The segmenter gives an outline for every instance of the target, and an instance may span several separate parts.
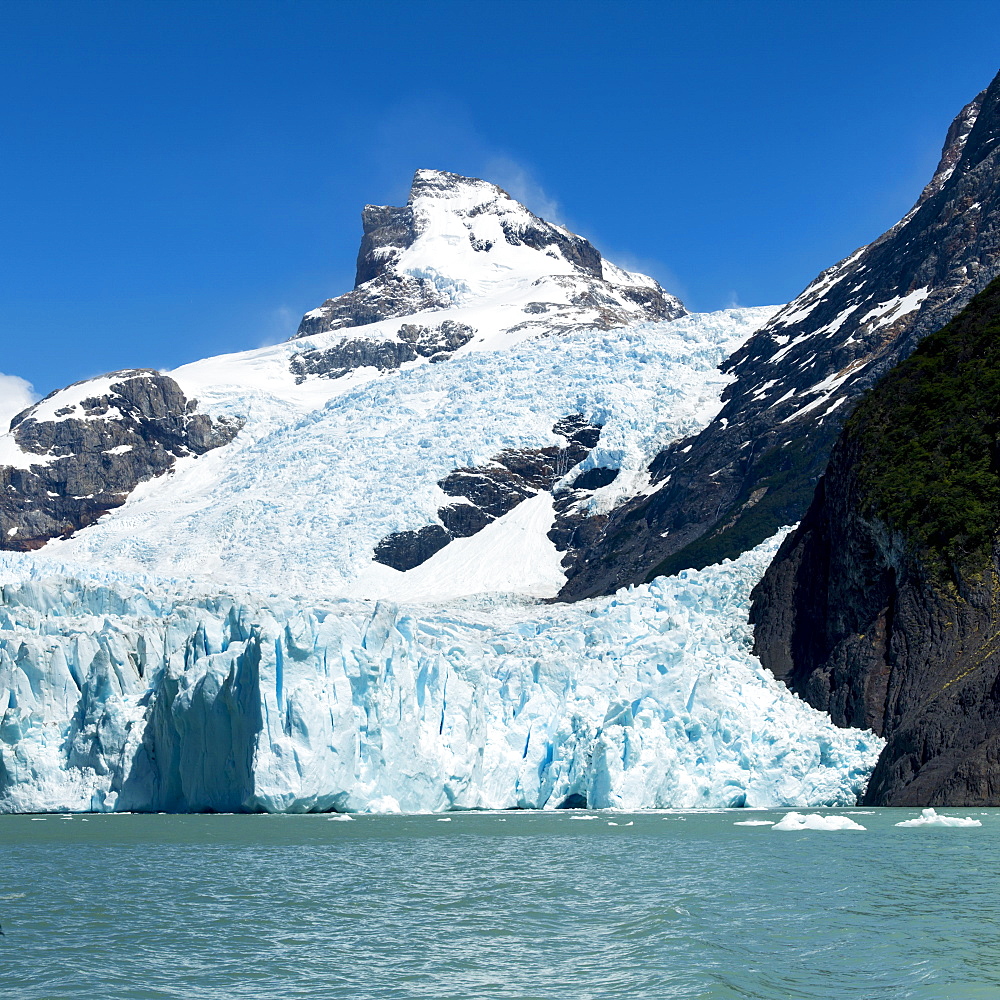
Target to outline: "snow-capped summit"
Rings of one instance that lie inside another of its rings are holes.
[[[625,271],[606,261],[590,242],[538,217],[496,185],[483,180],[435,170],[417,170],[406,206],[365,206],[362,217],[364,233],[359,253],[355,288],[306,314],[295,337],[300,338],[339,329],[365,327],[392,318],[459,307],[480,314],[483,307],[505,306],[497,317],[469,324],[486,341],[499,334],[515,338],[544,329],[612,328],[644,320],[674,319],[686,313],[682,304],[647,276]],[[372,337],[386,336],[390,330],[370,330]]]
[[[365,208],[357,288],[308,315],[297,335],[278,345],[192,362],[170,373],[117,373],[56,392],[0,438],[0,550],[45,550],[44,559],[113,561],[119,567],[216,585],[238,585],[380,598],[414,593],[428,599],[500,591],[551,597],[562,583],[561,554],[580,506],[612,507],[619,494],[646,483],[645,466],[660,445],[704,425],[720,404],[719,362],[772,312],[766,308],[692,317],[653,280],[607,263],[589,242],[536,216],[498,187],[484,180],[418,170],[407,206]],[[162,407],[144,403],[150,378],[170,397]],[[199,431],[191,440],[177,438],[174,424]],[[124,433],[121,413],[137,414]]]

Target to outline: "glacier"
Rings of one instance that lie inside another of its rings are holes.
[[[235,594],[201,597],[107,571],[104,582],[49,575],[29,555],[3,554],[0,614],[0,812],[113,811],[421,812],[455,809],[553,808],[574,805],[614,809],[852,805],[866,782],[882,744],[873,734],[839,729],[776,682],[749,653],[748,594],[779,544],[776,538],[731,562],[574,605],[551,605],[496,595],[431,606],[345,599],[312,603]]]
[[[721,361],[776,311],[772,306],[720,311],[608,331],[585,330],[518,343],[504,349],[457,355],[444,364],[417,363],[386,375],[366,369],[336,380],[316,379],[297,385],[287,367],[289,344],[197,362],[168,373],[213,416],[237,417],[246,423],[230,446],[180,461],[173,473],[140,485],[124,505],[70,538],[53,540],[37,553],[37,559],[85,566],[101,561],[133,572],[210,581],[219,587],[248,586],[263,592],[403,599],[414,596],[414,577],[372,562],[373,547],[388,533],[425,526],[448,499],[437,482],[456,467],[482,465],[500,450],[554,444],[553,423],[575,412],[603,425],[600,442],[581,468],[603,465],[622,469],[616,481],[594,494],[595,508],[603,510],[648,484],[648,464],[664,442],[684,437],[708,423],[721,406],[720,394],[731,379],[717,369]],[[555,596],[563,581],[557,552],[545,536],[552,518],[532,535],[531,546],[550,557],[517,579],[476,576],[472,592],[513,590],[536,597]],[[458,596],[451,571],[419,567],[422,598]],[[460,540],[470,563],[489,566],[471,539]],[[503,520],[505,528],[524,516],[515,510]],[[47,403],[50,408],[65,403],[61,395]]]
[[[616,470],[603,484],[570,492],[575,509],[599,518],[666,485],[650,479],[650,463],[663,447],[699,431],[716,418],[733,378],[718,367],[780,308],[754,307],[691,315],[652,279],[618,269],[581,238],[542,221],[485,181],[419,170],[406,208],[368,208],[356,289],[309,313],[288,342],[193,362],[167,373],[197,410],[241,429],[233,438],[202,454],[182,454],[164,475],[150,475],[94,523],[28,551],[0,551],[0,811],[435,812],[456,809],[807,807],[850,804],[864,788],[883,743],[871,733],[839,729],[764,671],[750,651],[749,594],[776,550],[780,535],[733,561],[573,605],[550,603],[565,583],[556,507],[582,473]],[[596,437],[563,477],[404,571],[374,560],[385,537],[438,524],[449,474],[497,467],[497,454],[566,448],[565,419],[584,421]],[[56,422],[80,411],[112,376],[59,389],[34,407],[33,419]],[[12,432],[0,437],[0,465],[11,467],[10,488],[55,456],[26,451]],[[445,321],[467,332],[433,356],[395,350],[413,330],[442,331]],[[359,362],[308,367],[302,353]]]

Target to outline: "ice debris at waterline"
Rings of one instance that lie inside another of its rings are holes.
[[[883,742],[868,732],[839,729],[776,682],[749,652],[748,594],[777,548],[777,537],[733,561],[576,605],[542,605],[500,597],[410,608],[387,602],[336,601],[311,603],[229,596],[186,596],[119,578],[103,583],[66,578],[33,579],[30,557],[6,554],[0,564],[3,586],[0,616],[0,812],[151,810],[409,812],[480,808],[552,808],[569,805],[625,809],[852,804],[867,782]]]
[[[798,831],[802,830],[819,831],[866,831],[865,827],[845,816],[836,815],[802,814],[795,812],[789,812],[779,821],[770,828],[774,831]]]
[[[896,827],[910,828],[931,826],[938,827],[982,827],[981,821],[970,817],[955,817],[938,814],[933,808],[925,808],[919,817],[896,823]]]

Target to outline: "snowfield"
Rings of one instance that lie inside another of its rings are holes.
[[[35,558],[86,567],[98,563],[138,572],[278,594],[432,600],[490,591],[554,597],[563,583],[559,555],[545,535],[551,525],[539,510],[530,525],[518,507],[492,526],[492,538],[459,539],[424,565],[405,574],[371,561],[375,545],[389,533],[435,523],[437,509],[450,501],[436,483],[455,468],[482,465],[502,449],[554,445],[553,423],[574,412],[604,426],[598,446],[580,468],[611,466],[623,470],[616,481],[594,494],[595,511],[647,484],[646,466],[664,444],[701,428],[719,411],[721,392],[729,380],[716,366],[775,310],[764,307],[726,311],[607,332],[584,331],[519,343],[510,349],[459,355],[442,365],[423,362],[381,375],[368,368],[336,380],[316,378],[296,387],[286,363],[287,345],[188,365],[170,374],[210,413],[244,417],[248,422],[231,445],[181,462],[173,473],[138,486],[125,505],[69,539],[50,542]],[[454,575],[455,548],[467,550],[466,565],[459,586]],[[508,547],[522,554],[515,567],[496,560]],[[276,395],[278,372],[288,374]]]

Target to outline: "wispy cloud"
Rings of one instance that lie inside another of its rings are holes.
[[[34,391],[32,384],[26,380],[17,376],[0,373],[0,433],[6,433],[9,427],[10,420],[17,414],[40,398]]]
[[[538,215],[557,224],[565,224],[559,202],[545,191],[526,164],[516,156],[492,143],[477,127],[467,106],[449,95],[425,94],[407,98],[388,111],[371,129],[372,139],[369,152],[379,184],[397,204],[405,199],[414,170],[420,168],[439,169],[482,178],[500,186]]]
[[[564,226],[592,241],[608,259],[630,271],[639,271],[656,279],[665,289],[683,300],[686,294],[683,284],[669,266],[658,260],[644,259],[606,247],[590,232],[584,220],[565,210],[557,198],[542,185],[532,167],[522,156],[491,141],[476,125],[468,106],[449,95],[431,93],[403,99],[370,128],[371,142],[368,152],[374,190],[382,189],[382,203],[402,204],[407,196],[413,171],[419,168],[439,169],[482,178],[498,185],[536,214],[548,221]]]
[[[507,155],[497,155],[489,159],[485,165],[485,179],[497,184],[537,215],[558,225],[565,225],[558,201],[548,195],[526,167]]]
[[[301,317],[301,313],[286,305],[281,305],[266,312],[261,323],[260,336],[258,347],[267,347],[289,340],[297,330]]]
[[[371,128],[368,155],[373,163],[375,180],[394,204],[404,203],[414,170],[421,168],[446,170],[466,174],[473,173],[491,153],[488,143],[474,125],[467,106],[447,95],[430,93],[408,97],[389,109]]]

